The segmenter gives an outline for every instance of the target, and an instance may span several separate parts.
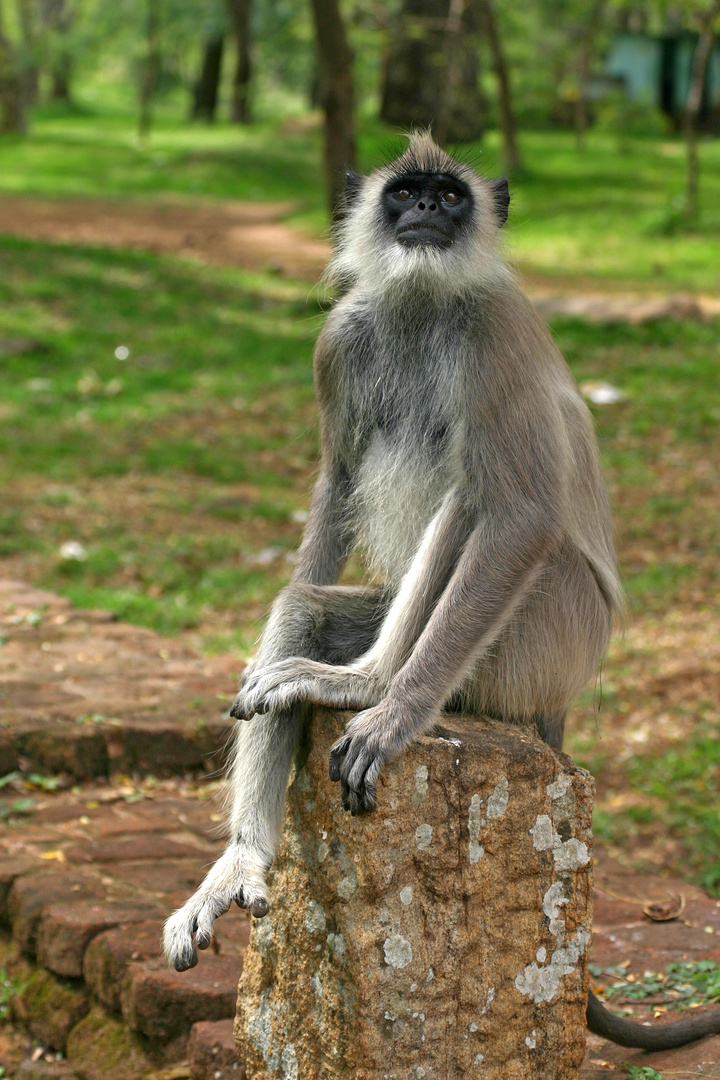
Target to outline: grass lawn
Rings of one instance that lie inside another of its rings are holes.
[[[0,519],[0,573],[50,587],[83,605],[111,608],[122,618],[191,637],[203,649],[249,651],[268,603],[290,573],[310,490],[318,446],[309,358],[323,314],[308,283],[148,255],[0,239],[0,474],[4,495]],[[624,390],[625,400],[596,410],[599,437],[616,516],[622,569],[630,601],[630,632],[614,645],[599,686],[587,692],[573,714],[567,749],[598,778],[597,832],[609,843],[643,861],[720,888],[718,645],[719,580],[720,326],[693,322],[607,327],[557,319],[553,329],[579,380],[606,379]],[[705,210],[708,234],[658,235],[651,227],[683,185],[676,142],[639,144],[622,156],[599,143],[577,156],[566,134],[532,134],[523,139],[531,171],[519,179],[511,246],[534,273],[615,287],[717,289],[720,220],[720,147],[706,144]],[[322,225],[316,129],[204,130],[165,123],[142,152],[123,118],[61,118],[39,122],[27,143],[0,144],[0,190],[44,195],[298,199],[294,220],[307,229]],[[374,129],[363,135],[363,156],[373,158],[387,135]],[[85,559],[64,559],[60,550],[69,540],[81,544]]]

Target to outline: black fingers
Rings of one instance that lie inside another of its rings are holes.
[[[332,782],[338,782],[342,779],[341,772],[342,760],[345,756],[350,746],[353,737],[348,735],[337,742],[330,752],[329,761],[329,775]]]

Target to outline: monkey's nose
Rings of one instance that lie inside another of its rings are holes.
[[[429,203],[422,201],[417,204],[418,210],[423,211],[427,210],[432,212],[437,210],[437,205],[435,202]]]

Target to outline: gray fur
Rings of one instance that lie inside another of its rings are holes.
[[[322,466],[293,582],[276,601],[258,653],[232,709],[240,722],[232,775],[231,843],[193,898],[166,923],[165,954],[181,970],[197,961],[194,945],[207,946],[214,918],[234,900],[259,911],[267,897],[265,878],[280,831],[287,775],[312,703],[360,710],[331,754],[330,777],[341,782],[342,803],[355,814],[373,809],[382,766],[436,721],[443,707],[463,708],[533,725],[551,745],[561,745],[566,708],[597,669],[622,600],[616,567],[612,525],[590,415],[555,344],[500,257],[499,236],[507,204],[498,203],[498,188],[446,156],[427,135],[417,135],[401,160],[359,182],[341,227],[330,274],[345,290],[320,335],[314,357],[322,443]],[[472,229],[449,248],[403,247],[393,241],[376,208],[387,180],[409,170],[457,175],[472,191]],[[344,562],[356,544],[386,584],[356,590],[335,585]]]

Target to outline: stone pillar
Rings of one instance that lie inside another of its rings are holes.
[[[240,1059],[251,1079],[284,1080],[575,1080],[583,1056],[587,983],[586,960],[591,931],[591,819],[593,784],[590,775],[522,729],[473,718],[447,718],[432,737],[424,738],[385,769],[374,814],[356,819],[342,811],[339,788],[328,780],[328,753],[349,715],[318,710],[313,723],[311,753],[289,788],[285,831],[273,878],[270,915],[254,925],[240,984],[235,1032]]]

